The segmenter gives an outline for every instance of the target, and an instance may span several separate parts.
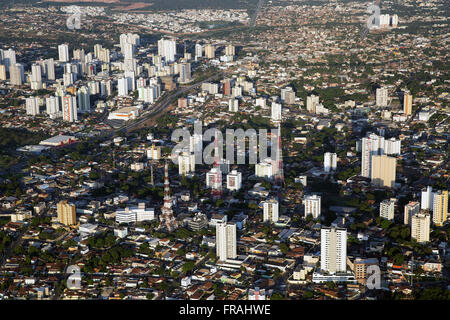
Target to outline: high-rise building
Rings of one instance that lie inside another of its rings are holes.
[[[416,201],[410,201],[404,208],[404,224],[407,225],[411,225],[411,222],[412,216],[420,212],[420,203]]]
[[[231,98],[230,100],[229,98],[229,111],[232,112],[238,112],[239,106],[239,100],[235,98]]]
[[[82,113],[90,112],[91,107],[90,98],[90,92],[89,87],[85,86],[82,86],[77,92],[78,102],[77,107],[78,105],[78,111]]]
[[[337,155],[336,153],[332,153],[328,152],[324,154],[324,171],[326,172],[335,171],[337,167]]]
[[[62,44],[58,46],[59,61],[62,62],[69,62],[70,60],[69,53],[69,49],[67,44]]]
[[[434,193],[433,198],[433,223],[437,226],[443,226],[444,222],[446,222],[448,217],[448,191],[446,190],[444,191],[438,191]]]
[[[1,62],[5,65],[7,73],[9,71],[10,73],[10,67],[15,65],[16,63],[16,54],[14,50],[10,48],[9,50],[3,51],[3,62]]]
[[[118,96],[127,96],[128,94],[128,90],[129,90],[128,86],[128,82],[127,78],[123,78],[123,77],[118,79]]]
[[[292,88],[293,87],[288,87],[281,89],[281,101],[287,104],[293,104],[295,101],[295,93]]]
[[[384,137],[378,136],[375,134],[370,134],[366,137],[362,138],[361,145],[361,176],[369,178],[371,177],[372,160],[372,156],[376,155],[380,155],[384,154],[384,148],[385,144],[384,141]]]
[[[203,46],[201,44],[197,43],[195,46],[195,57],[198,58],[202,57],[203,55]]]
[[[70,122],[74,122],[78,120],[77,113],[77,107],[76,96],[66,95],[62,97],[62,104],[63,120],[66,121]]]
[[[205,47],[205,57],[208,59],[214,59],[215,57],[215,49],[214,45],[210,44],[207,44]]]
[[[195,154],[187,153],[189,152],[181,152],[178,156],[179,175],[184,176],[188,174],[188,173],[195,172]]]
[[[405,91],[407,92],[404,92],[403,101],[403,113],[406,115],[411,115],[412,113],[412,96],[409,91]]]
[[[228,56],[235,56],[235,46],[234,46],[230,44],[225,47],[225,55]]]
[[[180,66],[180,71],[179,82],[182,83],[187,83],[192,81],[191,72],[191,64],[189,63],[182,63]]]
[[[384,150],[384,154],[389,155],[400,155],[401,151],[401,140],[393,138],[383,141],[385,142]]]
[[[176,49],[176,41],[162,38],[158,42],[158,55],[164,58],[166,62],[167,63],[171,63],[175,61]]]
[[[15,64],[10,66],[10,81],[11,85],[17,86],[21,86],[23,84],[24,80],[24,67],[23,65],[19,63],[15,63]]]
[[[319,103],[319,96],[313,95],[309,95],[311,96],[307,96],[306,107],[308,112],[315,113],[316,113],[316,107]]]
[[[46,60],[45,59],[44,63],[46,67],[46,74],[47,80],[53,81],[56,79],[55,72],[55,63],[53,58],[51,58]]]
[[[387,88],[377,88],[376,91],[376,105],[382,107],[384,107],[388,105],[388,92]]]
[[[73,203],[69,203],[65,200],[61,201],[57,204],[57,212],[58,222],[65,225],[74,225],[77,223],[76,220],[76,207]]]
[[[398,22],[398,16],[399,15],[395,14],[391,17],[391,26],[395,28],[396,26],[397,28]]]
[[[272,102],[271,109],[271,117],[272,121],[281,121],[282,117],[282,105],[274,102]]]
[[[388,220],[393,220],[394,218],[395,202],[392,200],[383,200],[380,204],[380,210],[379,208],[380,213],[380,217],[381,217]]]
[[[304,201],[305,217],[309,215],[312,215],[314,219],[316,219],[320,217],[321,211],[321,197],[317,195],[309,195],[305,196]]]
[[[38,97],[28,97],[30,98],[26,98],[26,114],[29,115],[34,115],[32,116],[39,114],[40,112],[39,108],[40,100]]]
[[[262,177],[270,179],[273,178],[275,171],[274,164],[271,158],[270,157],[265,159],[259,163],[255,165],[255,175],[258,177]]]
[[[0,64],[0,81],[6,81],[7,79],[6,70],[6,66],[4,64]]]
[[[225,222],[221,223],[216,223],[216,254],[220,261],[226,261],[229,259],[234,259],[237,257],[236,224],[232,222]]]
[[[232,191],[237,191],[241,188],[242,180],[242,173],[235,170],[232,170],[227,176],[227,189],[231,190]]]
[[[421,209],[424,210],[432,210],[433,208],[433,202],[434,194],[431,186],[426,187],[428,188],[422,190],[421,193]]]
[[[40,64],[39,64],[36,63],[31,66],[31,89],[36,90],[42,89],[42,69]]]
[[[46,113],[50,115],[52,114],[56,114],[60,112],[59,97],[55,96],[51,96],[53,97],[47,97],[46,100]]]
[[[396,158],[384,155],[376,156],[372,156],[371,180],[373,185],[380,187],[388,187],[393,188],[395,183],[396,175]]]
[[[219,167],[213,167],[206,175],[206,187],[214,189],[220,189],[222,186],[222,179],[221,181],[222,173]]]
[[[411,227],[411,238],[416,240],[419,243],[424,243],[429,242],[430,230],[430,214],[427,212],[420,212],[412,216]]]
[[[262,202],[263,206],[263,222],[269,221],[270,223],[274,223],[278,221],[279,217],[279,204],[277,200],[275,199],[272,199]]]
[[[321,272],[327,272],[333,274],[340,272],[346,272],[347,248],[347,233],[346,229],[341,228],[329,227],[323,227],[321,230]]]

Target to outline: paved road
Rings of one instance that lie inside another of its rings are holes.
[[[129,132],[140,126],[153,117],[159,114],[165,110],[169,106],[173,100],[178,97],[184,93],[189,91],[202,85],[203,83],[211,81],[216,80],[224,75],[222,71],[200,82],[193,84],[189,86],[182,87],[173,93],[166,96],[163,100],[156,103],[151,112],[131,123],[128,123],[121,127],[117,129],[108,132],[105,136],[111,138],[115,135],[122,133]]]

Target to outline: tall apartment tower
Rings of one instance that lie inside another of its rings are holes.
[[[171,63],[175,61],[176,49],[176,41],[162,38],[158,42],[158,55],[165,58],[166,63]]]
[[[17,86],[21,86],[23,84],[24,80],[24,66],[20,63],[14,63],[16,64],[10,66],[10,81],[11,85]]]
[[[306,107],[308,112],[315,113],[316,107],[319,103],[319,96],[313,95],[309,95],[311,96],[307,96]]]
[[[51,58],[44,61],[44,64],[45,62],[47,72],[46,73],[47,80],[53,81],[56,79],[55,72],[55,63],[53,58]]]
[[[216,223],[216,254],[220,261],[225,261],[229,259],[234,259],[237,257],[236,224],[232,222],[225,222],[221,223]]]
[[[90,100],[90,91],[89,87],[85,86],[83,86],[77,91],[78,101],[78,111],[83,112],[81,113],[90,112],[91,107]]]
[[[407,225],[411,225],[411,222],[412,216],[420,212],[420,203],[411,201],[404,207],[404,224]]]
[[[376,89],[376,105],[380,107],[383,107],[388,105],[388,92],[387,88],[380,88]]]
[[[65,200],[61,201],[57,204],[57,212],[58,222],[65,225],[74,225],[77,223],[76,220],[76,206],[73,204],[69,203]]]
[[[338,272],[346,272],[347,246],[347,233],[346,229],[341,228],[329,227],[325,227],[321,229],[321,270],[327,272],[334,274]]]
[[[307,195],[309,196],[305,196],[304,201],[305,217],[309,215],[312,215],[314,219],[320,218],[319,217],[321,213],[321,197],[317,195]]]
[[[384,154],[384,145],[385,147],[384,137],[378,136],[375,134],[371,134],[366,137],[362,138],[361,145],[361,176],[369,178],[371,177],[372,156],[376,155],[380,155]]]
[[[70,122],[74,122],[78,120],[77,115],[77,106],[76,97],[70,95],[66,95],[62,97],[62,110],[63,120],[66,121]]]
[[[205,57],[208,59],[214,59],[215,57],[215,49],[214,45],[210,44],[207,44],[205,47]]]
[[[403,113],[406,115],[411,115],[412,113],[412,96],[409,91],[405,91],[407,92],[404,92],[403,103]]]
[[[396,174],[396,158],[383,155],[378,156],[372,156],[372,163],[371,174],[372,184],[379,187],[390,187],[390,188],[394,187]]]
[[[188,173],[195,172],[195,154],[187,153],[189,152],[181,152],[178,156],[179,175],[184,176],[188,174]]]
[[[39,100],[41,100],[37,97],[28,97],[30,98],[26,98],[26,114],[29,115],[36,115],[40,113],[39,106]]]
[[[282,117],[282,105],[278,103],[272,102],[271,109],[271,117],[272,121],[281,121]]]
[[[7,79],[6,70],[6,66],[4,64],[0,64],[0,81],[6,81]]]
[[[278,221],[279,217],[279,202],[275,199],[269,199],[271,200],[264,201],[263,204],[263,222],[269,221],[270,223],[274,223]]]
[[[197,43],[195,46],[195,57],[198,58],[202,57],[203,55],[203,46],[201,44]]]
[[[67,44],[62,44],[58,46],[58,50],[59,60],[61,62],[69,62],[70,60],[69,53],[69,49]]]
[[[411,227],[411,238],[416,240],[419,243],[424,243],[429,242],[430,230],[430,214],[426,212],[422,212],[416,214],[412,216]]]
[[[242,180],[242,173],[235,170],[232,170],[231,172],[227,174],[227,189],[231,191],[237,191],[241,188]]]
[[[422,190],[421,193],[421,209],[424,210],[432,210],[433,208],[433,200],[434,194],[431,186],[427,186],[427,188]]]
[[[394,218],[395,202],[391,200],[383,200],[380,204],[380,217],[381,217],[388,220],[393,220]]]
[[[433,223],[437,226],[441,226],[447,221],[448,215],[448,191],[446,190],[444,191],[438,191],[434,193],[433,200]]]
[[[324,154],[324,171],[326,172],[335,171],[337,167],[337,155],[336,153],[332,153],[328,152]]]

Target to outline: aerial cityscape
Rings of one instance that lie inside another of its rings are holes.
[[[450,300],[449,194],[450,186],[449,3],[445,0],[391,0],[387,1],[337,0],[238,0],[222,1],[138,0],[15,0],[0,3],[0,300]]]

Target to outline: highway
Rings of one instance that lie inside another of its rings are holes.
[[[189,86],[179,88],[178,90],[171,94],[170,94],[161,101],[157,102],[153,108],[152,108],[151,112],[131,123],[128,123],[121,127],[117,129],[113,130],[105,135],[110,138],[118,134],[129,132],[133,130],[141,125],[153,117],[164,111],[171,103],[174,99],[185,93],[202,85],[203,83],[211,81],[216,80],[224,75],[223,72],[220,72],[200,82],[198,82]]]

